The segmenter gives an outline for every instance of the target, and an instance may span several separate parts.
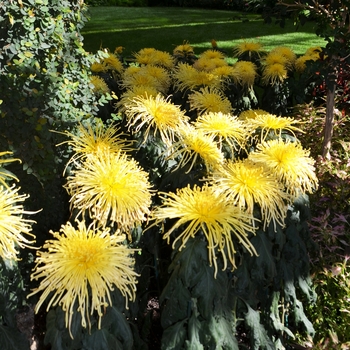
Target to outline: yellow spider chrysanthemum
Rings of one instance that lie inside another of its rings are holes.
[[[174,144],[172,153],[168,158],[175,158],[180,157],[180,160],[176,169],[184,166],[191,161],[191,164],[186,173],[190,172],[192,168],[198,159],[202,159],[208,171],[215,168],[224,162],[224,157],[213,138],[207,135],[205,135],[203,131],[195,129],[195,128],[189,125],[184,124],[177,129],[181,140]]]
[[[93,92],[97,95],[102,95],[106,94],[110,92],[110,90],[108,86],[104,80],[101,77],[93,75],[90,79],[90,82],[93,86]]]
[[[138,67],[138,69],[127,70],[123,76],[123,80],[121,84],[122,88],[130,89],[134,87],[151,87],[155,88],[159,92],[166,92],[167,88],[164,87],[163,82],[159,80],[155,77],[151,75],[149,75],[147,71],[146,66],[142,67]]]
[[[88,213],[92,219],[97,220],[101,225],[105,226],[110,222],[115,223],[122,230],[128,232],[130,229],[144,221],[149,213],[149,207],[151,203],[151,194],[150,190],[151,186],[148,179],[148,174],[140,168],[136,160],[130,159],[124,152],[112,153],[105,152],[88,156],[83,163],[76,168],[68,178],[65,187],[71,196],[71,206],[79,211],[77,215]]]
[[[218,88],[220,88],[222,84],[220,77],[211,73],[203,71],[199,71],[190,65],[186,63],[180,63],[174,72],[175,86],[178,90],[182,91],[187,90],[191,90],[203,86],[208,86]]]
[[[163,200],[163,205],[156,208],[153,215],[157,224],[168,219],[178,219],[169,231],[164,233],[163,239],[170,240],[170,235],[177,229],[184,225],[173,243],[173,249],[177,241],[182,240],[181,244],[178,249],[180,250],[184,247],[189,238],[193,237],[201,231],[203,232],[207,240],[210,266],[214,265],[215,270],[214,275],[216,277],[217,269],[217,252],[221,253],[224,263],[223,271],[227,268],[227,260],[232,264],[232,270],[236,268],[234,253],[236,253],[233,236],[252,254],[258,255],[255,249],[248,239],[248,232],[255,232],[252,227],[248,222],[251,217],[240,210],[240,209],[232,204],[223,193],[218,192],[215,188],[205,184],[202,188],[195,186],[192,190],[189,186],[179,190],[175,193],[164,193],[162,198]]]
[[[103,64],[98,62],[94,62],[91,66],[90,68],[93,73],[98,73],[105,72],[109,69]]]
[[[265,114],[256,114],[255,118],[248,119],[246,122],[247,127],[251,130],[261,129],[261,142],[265,140],[268,136],[271,130],[273,131],[275,136],[281,136],[282,131],[287,131],[291,133],[295,136],[294,131],[303,133],[304,131],[293,125],[301,122],[289,117],[280,117],[270,113],[266,112]]]
[[[153,48],[144,48],[139,51],[139,52],[134,54],[135,60],[138,64],[144,65],[148,65],[161,66],[167,68],[173,68],[174,64],[174,58],[168,53],[164,51],[160,51]]]
[[[127,103],[129,105],[133,103],[133,99],[136,97],[142,97],[146,98],[151,96],[156,97],[159,93],[157,89],[153,87],[149,86],[133,86],[121,95],[120,99],[118,101],[115,105],[118,109],[119,111],[124,112],[125,112]]]
[[[5,189],[0,185],[0,258],[8,260],[18,260],[17,256],[18,252],[17,247],[24,248],[31,248],[31,244],[35,243],[35,240],[31,240],[25,237],[29,236],[35,239],[35,235],[31,234],[31,225],[34,221],[22,218],[25,215],[34,213],[24,211],[23,202],[29,197],[26,195],[18,195],[19,188],[14,188],[14,186]]]
[[[288,73],[287,68],[283,65],[278,63],[274,63],[274,64],[264,66],[262,74],[262,81],[265,85],[269,84],[274,85],[280,83],[282,83],[287,77]]]
[[[72,338],[71,327],[73,315],[76,311],[81,314],[82,319],[81,323],[83,327],[90,326],[90,316],[96,311],[99,318],[98,327],[101,327],[101,319],[107,306],[112,305],[110,293],[116,286],[125,298],[127,307],[128,300],[134,300],[138,274],[133,270],[134,260],[131,256],[135,250],[129,249],[122,243],[125,237],[117,234],[111,235],[108,228],[104,229],[97,229],[91,226],[87,227],[84,222],[77,222],[77,229],[69,223],[62,225],[60,232],[50,232],[55,239],[47,240],[43,247],[46,251],[38,251],[37,254],[35,271],[31,275],[32,280],[42,279],[39,286],[28,297],[38,293],[42,293],[34,311],[38,312],[45,300],[49,298],[47,310],[59,304],[65,313],[65,323]]]
[[[175,64],[174,57],[169,54],[168,52],[162,51],[157,51],[156,58],[156,65],[169,69],[171,69],[173,68]]]
[[[251,88],[254,84],[255,79],[257,75],[257,70],[256,65],[251,62],[247,61],[237,61],[233,67],[233,78],[235,82],[244,87]]]
[[[159,91],[165,92],[163,93],[167,92],[169,87],[171,83],[171,79],[169,74],[167,70],[161,67],[157,66],[147,65],[149,66],[142,67],[142,71],[144,71],[144,74],[154,77],[159,83],[160,87],[161,85],[161,90]]]
[[[315,61],[319,59],[319,57],[315,55],[304,55],[297,58],[294,64],[297,72],[302,73],[306,68],[306,62],[309,61]]]
[[[108,56],[109,57],[105,57],[102,62],[107,68],[107,69],[119,72],[120,73],[122,73],[123,69],[123,65],[122,63],[116,55],[114,54],[109,53]]]
[[[237,150],[237,145],[242,148],[244,144],[247,137],[247,131],[245,125],[242,121],[238,120],[237,117],[219,112],[217,113],[211,112],[198,117],[196,122],[194,124],[197,129],[203,131],[203,133],[218,139],[219,148],[221,149],[224,140],[231,148]]]
[[[211,71],[217,67],[217,66],[214,60],[204,57],[202,57],[200,58],[194,62],[193,67],[198,70],[201,71],[211,72]]]
[[[288,58],[283,55],[279,52],[275,52],[273,51],[266,55],[262,61],[263,65],[267,66],[275,64],[280,64],[287,68],[287,67],[291,68],[292,64],[288,59]]]
[[[261,43],[252,41],[243,41],[235,46],[233,49],[234,55],[237,57],[239,57],[246,53],[248,53],[249,57],[251,57],[254,53],[260,56],[261,52],[264,52],[263,47]]]
[[[155,97],[151,96],[142,97],[144,96],[135,97],[131,102],[126,104],[126,110],[125,112],[128,119],[128,124],[129,128],[134,127],[137,133],[144,125],[146,127],[144,134],[144,141],[148,138],[149,134],[152,128],[154,135],[158,131],[162,140],[165,144],[170,145],[174,142],[174,136],[177,127],[183,123],[187,122],[188,118],[180,108],[169,101],[165,98],[159,94]]]
[[[268,114],[268,112],[261,109],[254,109],[252,110],[248,110],[244,111],[239,114],[239,119],[241,120],[248,121],[252,119],[255,119],[258,115],[263,114],[263,115]]]
[[[112,124],[107,127],[104,126],[102,122],[93,127],[90,124],[86,127],[80,123],[75,134],[68,131],[64,133],[71,139],[60,144],[66,143],[71,146],[74,153],[67,165],[80,159],[83,160],[89,155],[93,155],[107,152],[117,153],[121,151],[127,152],[132,150],[132,141],[129,141],[123,138],[124,134],[117,131],[120,130]]]
[[[0,184],[7,188],[9,187],[5,180],[8,178],[15,179],[13,180],[19,181],[16,176],[8,171],[5,170],[2,166],[2,164],[18,161],[21,163],[21,159],[11,158],[0,159]],[[5,155],[9,155],[13,153],[12,152],[6,151],[2,152],[0,152],[0,157]]]
[[[242,161],[229,161],[212,174],[212,182],[226,194],[230,200],[243,209],[253,217],[254,206],[257,204],[260,209],[264,230],[271,221],[276,225],[277,223],[283,226],[285,217],[287,212],[287,205],[291,199],[289,195],[284,192],[284,186],[278,180],[271,171],[259,163],[257,164],[249,160]]]
[[[190,105],[190,110],[196,110],[199,115],[211,112],[216,113],[221,112],[225,114],[229,114],[232,110],[232,106],[229,100],[220,90],[206,86],[206,87],[202,88],[198,91],[195,91],[187,97]]]
[[[323,51],[322,47],[318,46],[314,47],[310,47],[310,48],[306,50],[305,55],[310,56],[314,56],[319,58],[320,53]]]
[[[286,58],[288,62],[289,65],[293,65],[296,59],[296,55],[292,49],[288,47],[284,46],[278,46],[271,50],[270,53],[276,53],[280,54]]]
[[[144,48],[142,49],[133,55],[135,57],[135,61],[138,63],[142,65],[145,64],[152,64],[154,63],[154,59],[155,53],[158,51],[154,48]]]
[[[130,76],[132,76],[137,73],[141,70],[141,67],[136,65],[131,65],[129,66],[124,70],[123,75],[123,80],[129,77]]]
[[[225,66],[217,67],[212,71],[212,74],[219,76],[222,79],[226,79],[231,78],[234,72],[232,66],[226,65]]]
[[[215,50],[210,49],[205,51],[200,55],[201,58],[216,59],[224,60],[225,58],[225,57],[224,53],[220,52],[221,51]],[[225,61],[224,62],[227,64]]]
[[[276,175],[280,182],[284,184],[288,192],[293,196],[297,196],[301,193],[312,192],[318,187],[318,180],[315,173],[314,165],[315,161],[308,156],[310,152],[302,148],[301,143],[285,142],[281,139],[264,142],[256,147],[258,147],[257,151],[250,153],[248,158],[255,162],[263,164],[268,167],[272,173]]]
[[[176,55],[186,56],[190,55],[194,55],[194,51],[193,47],[189,44],[188,43],[184,43],[184,44],[176,46],[173,51],[173,53],[176,57]]]

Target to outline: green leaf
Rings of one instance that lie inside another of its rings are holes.
[[[177,252],[168,270],[172,270],[175,266],[179,264],[180,268],[177,272],[179,276],[183,281],[185,286],[186,287],[190,288],[197,284],[200,278],[201,270],[203,264],[207,264],[207,249],[206,244],[203,240],[194,238],[188,240],[185,247],[181,251]]]
[[[162,338],[162,350],[179,350],[183,349],[183,345],[185,341],[186,335],[185,323],[187,322],[187,319],[185,319],[179,322],[178,322],[164,330]]]
[[[219,270],[217,274],[216,278],[214,278],[214,268],[209,266],[208,264],[203,264],[201,267],[201,272],[199,281],[197,285],[193,287],[192,292],[192,296],[198,298],[198,309],[201,315],[205,318],[209,318],[213,312],[214,306],[215,301],[225,298],[228,290],[228,282],[226,272]]]
[[[112,306],[107,308],[107,312],[102,319],[102,328],[105,328],[109,330],[113,336],[120,340],[123,345],[123,349],[132,349],[133,343],[132,339],[133,339],[131,330],[129,325],[125,317],[116,307]]]
[[[82,334],[81,317],[80,313],[74,312],[71,325],[71,332],[73,336],[73,339],[71,338],[68,330],[65,326],[65,313],[60,307],[56,307],[58,308],[49,311],[46,317],[46,325],[45,344],[51,344],[52,350],[68,350],[79,347],[82,338]]]
[[[237,340],[235,336],[235,330],[233,325],[228,319],[223,316],[212,316],[207,324],[206,329],[203,330],[206,332],[206,340],[205,345],[211,345],[210,349],[218,349],[237,350],[239,349]]]
[[[24,334],[20,333],[17,329],[5,326],[6,325],[0,325],[0,339],[1,349],[4,350],[28,350],[29,348],[29,343],[27,339],[25,338]]]
[[[163,310],[161,318],[161,323],[163,328],[166,328],[172,324],[178,321],[185,319],[189,316],[189,307],[191,299],[191,295],[188,289],[184,287],[180,279],[178,279],[176,284],[172,286],[172,291],[170,295],[168,300],[166,300]]]
[[[200,340],[199,333],[201,329],[201,323],[198,319],[199,314],[197,310],[196,299],[192,298],[192,307],[193,311],[188,323],[188,328],[189,340],[186,340],[185,345],[185,349],[192,350],[204,350],[204,348]]]
[[[246,303],[248,310],[245,315],[245,319],[246,323],[250,330],[249,334],[252,347],[252,349],[257,350],[264,349],[271,350],[275,350],[274,345],[270,339],[264,326],[260,322],[260,315],[259,311],[254,310]]]
[[[266,280],[270,281],[276,274],[276,269],[274,257],[272,251],[272,243],[265,232],[261,230],[258,230],[255,236],[251,240],[251,242],[254,246],[259,256],[251,260],[254,262],[251,267],[251,273],[252,277],[258,281]]]
[[[272,322],[272,324],[275,330],[282,332],[286,332],[290,337],[294,339],[295,338],[293,333],[281,322],[280,318],[279,307],[280,297],[280,293],[278,292],[274,292],[272,297],[272,301],[270,311],[270,318]]]
[[[91,335],[87,334],[86,333],[83,339],[83,345],[84,349],[103,350],[113,350],[120,349],[120,350],[124,349],[122,344],[118,341],[118,339],[114,336],[106,329],[94,329],[96,330],[92,331]]]

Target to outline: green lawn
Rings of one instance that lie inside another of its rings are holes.
[[[91,7],[89,10],[91,19],[84,28],[83,32],[86,51],[94,52],[100,48],[109,48],[112,52],[117,45],[125,47],[124,54],[128,55],[146,47],[150,47],[171,52],[175,46],[187,41],[195,48],[195,52],[199,53],[211,47],[211,39],[215,39],[220,47],[226,50],[230,55],[234,45],[242,40],[259,40],[268,50],[276,46],[283,45],[289,46],[298,54],[303,54],[308,47],[324,45],[324,40],[314,35],[313,24],[309,23],[298,30],[289,22],[284,29],[274,24],[265,24],[259,15],[229,11],[171,7],[144,7],[140,8],[124,7]]]

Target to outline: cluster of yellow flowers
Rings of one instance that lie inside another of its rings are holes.
[[[123,135],[113,125],[106,127],[100,122],[95,127],[79,125],[75,133],[66,131],[66,135],[70,138],[67,142],[74,152],[68,164],[71,168],[65,187],[71,198],[71,209],[75,216],[76,228],[69,222],[61,227],[60,232],[51,232],[55,239],[47,241],[44,246],[45,252],[39,251],[35,271],[32,275],[32,279],[42,279],[39,286],[31,295],[42,292],[35,309],[37,312],[46,299],[51,298],[46,309],[59,304],[66,313],[66,325],[70,330],[73,314],[76,309],[81,313],[83,326],[90,325],[90,317],[96,309],[99,319],[99,327],[104,308],[112,304],[110,293],[116,286],[127,299],[134,300],[138,274],[134,270],[134,260],[131,256],[136,251],[127,247],[126,236],[130,237],[131,230],[142,223],[150,213],[151,197],[151,185],[148,180],[148,175],[128,153],[132,148],[132,143],[123,139]]]
[[[258,74],[257,66],[253,62],[240,60],[233,65],[228,65],[219,50],[207,50],[192,65],[185,61],[187,57],[193,58],[193,49],[188,43],[175,48],[173,56],[154,49],[143,49],[134,55],[135,63],[125,69],[115,54],[107,54],[104,60],[91,66],[94,73],[112,71],[118,75],[123,93],[115,107],[123,116],[124,125],[132,134],[141,135],[144,144],[152,137],[164,143],[164,160],[171,162],[174,171],[182,169],[187,173],[203,170],[202,186],[180,188],[174,193],[157,193],[163,205],[152,207],[152,196],[156,195],[146,173],[131,155],[133,144],[113,123],[107,126],[98,120],[94,126],[79,125],[75,131],[65,131],[69,140],[65,142],[74,152],[64,172],[69,172],[65,187],[70,196],[71,209],[74,222],[63,224],[59,232],[50,232],[53,236],[37,254],[36,266],[31,279],[41,279],[39,286],[30,295],[42,293],[36,307],[36,312],[48,298],[47,309],[59,304],[66,313],[66,325],[70,330],[73,312],[80,311],[83,327],[90,325],[90,317],[96,310],[100,321],[105,307],[112,304],[110,291],[116,286],[127,299],[134,300],[138,274],[134,270],[133,249],[128,248],[132,230],[150,220],[152,225],[162,226],[164,221],[175,220],[171,228],[162,236],[181,250],[191,236],[202,235],[207,241],[209,261],[216,277],[218,256],[222,257],[224,268],[235,268],[236,244],[242,244],[251,255],[257,253],[249,238],[259,226],[264,229],[269,225],[283,225],[289,207],[298,196],[317,189],[314,162],[296,139],[294,134],[302,132],[296,120],[271,114],[263,110],[249,110],[233,116],[231,102],[222,90],[232,81],[243,89],[251,89]],[[0,257],[13,260],[18,253],[15,246],[26,247],[34,243],[29,239],[32,221],[22,218],[25,213],[22,204],[27,196],[18,194],[18,189],[6,187],[5,176],[12,176],[0,171],[1,194],[0,199]],[[268,85],[282,82],[294,66],[302,70],[302,64],[288,48],[281,47],[261,57],[262,81]],[[245,42],[235,48],[236,56],[262,54],[262,48],[258,44]],[[187,110],[182,106],[173,104],[168,93],[172,86],[174,92],[186,95]],[[97,93],[104,94],[109,90],[103,80],[96,76],[91,80]],[[288,141],[283,137],[288,132],[296,141]],[[311,53],[304,60],[316,58],[316,49]],[[0,164],[14,160],[0,160]]]

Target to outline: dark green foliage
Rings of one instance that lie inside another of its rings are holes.
[[[1,348],[5,350],[27,350],[29,347],[29,343],[24,334],[19,331],[17,324],[16,313],[24,306],[25,294],[23,290],[23,281],[20,272],[16,263],[9,265],[1,260],[0,263],[0,340]]]
[[[159,301],[163,302],[162,323],[164,330],[161,349],[238,349],[238,345],[250,344],[251,349],[283,349],[300,331],[312,336],[315,329],[306,316],[303,307],[303,300],[313,306],[315,302],[315,294],[311,287],[307,249],[307,245],[311,243],[307,223],[309,216],[308,198],[301,196],[289,210],[285,229],[277,227],[276,232],[272,224],[266,231],[259,230],[251,240],[260,256],[252,257],[240,249],[240,263],[236,271],[221,271],[222,265],[219,261],[219,270],[216,278],[214,278],[214,270],[208,263],[205,240],[199,237],[189,240],[181,251],[175,252],[169,270],[171,275]]]
[[[70,127],[70,124],[92,116],[98,109],[98,102],[92,92],[89,82],[89,68],[91,59],[82,46],[81,28],[86,20],[85,7],[78,2],[66,1],[54,1],[49,4],[47,0],[31,0],[27,1],[6,1],[2,3],[0,11],[0,73],[0,104],[1,116],[0,121],[1,137],[0,146],[2,150],[11,150],[23,163],[23,168],[28,174],[32,173],[42,182],[62,172],[62,157],[56,149],[57,136],[50,130],[60,130]]]

